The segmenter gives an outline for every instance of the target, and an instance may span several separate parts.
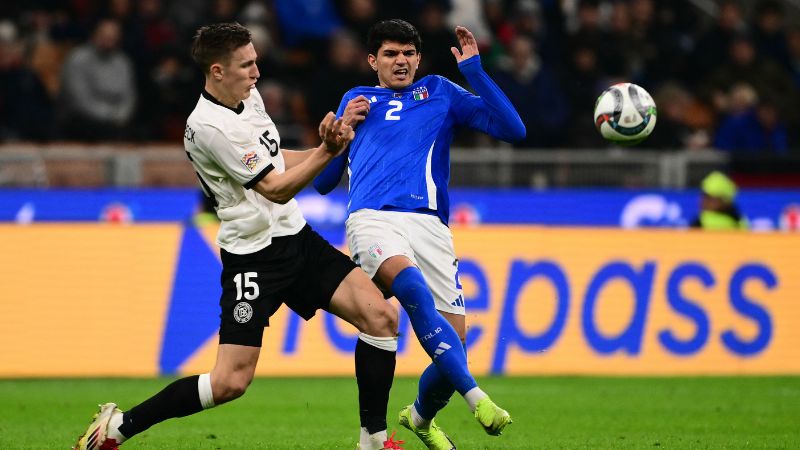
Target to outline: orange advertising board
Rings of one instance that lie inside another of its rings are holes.
[[[800,374],[800,239],[783,233],[711,233],[665,230],[569,229],[483,226],[453,229],[468,315],[468,352],[472,373],[520,375],[539,374]],[[180,224],[115,226],[96,224],[37,224],[28,226],[0,225],[5,258],[0,263],[0,377],[45,376],[149,376],[167,373],[195,373],[208,371],[214,362],[217,335],[220,263],[214,241],[215,228],[197,229]],[[353,375],[354,328],[322,311],[308,323],[282,308],[271,320],[265,335],[258,375]],[[417,375],[430,362],[414,337],[405,314],[401,316],[397,374]]]

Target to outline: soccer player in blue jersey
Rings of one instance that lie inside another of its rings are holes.
[[[378,22],[370,31],[368,41],[368,61],[377,74],[379,85],[374,87],[357,87],[345,93],[336,115],[357,129],[348,151],[333,161],[315,180],[314,185],[323,195],[336,187],[346,167],[350,175],[347,238],[352,257],[380,287],[396,296],[407,313],[421,345],[433,360],[421,376],[417,400],[400,412],[400,423],[411,430],[431,449],[452,449],[456,446],[434,421],[435,414],[445,406],[456,390],[463,396],[479,422],[489,435],[499,435],[511,420],[509,413],[497,406],[478,386],[468,369],[465,348],[465,312],[463,296],[457,276],[457,261],[448,224],[449,149],[455,130],[464,125],[509,142],[525,137],[525,127],[510,101],[482,69],[477,44],[471,32],[462,26],[455,29],[461,49],[451,48],[459,68],[479,96],[474,95],[444,77],[432,75],[414,82],[414,75],[421,58],[421,39],[416,29],[409,23],[397,19]]]

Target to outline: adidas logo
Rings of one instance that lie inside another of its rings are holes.
[[[452,302],[451,303],[452,306],[460,307],[464,307],[465,305],[465,303],[462,295],[459,295],[457,299],[456,297],[456,300]]]
[[[435,351],[434,349],[434,354],[435,354],[434,358],[438,357],[451,348],[451,346],[444,342],[440,342],[440,343]]]

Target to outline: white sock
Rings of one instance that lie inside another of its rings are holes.
[[[396,352],[398,348],[398,336],[388,337],[378,337],[369,335],[365,333],[359,333],[358,338],[364,342],[372,346],[383,350],[392,352]]]
[[[484,398],[489,396],[477,386],[467,392],[464,396],[465,401],[467,402],[469,406],[471,411],[474,412],[476,407],[477,403]]]
[[[383,449],[384,443],[388,439],[386,430],[371,434],[370,435],[365,427],[361,427],[360,429],[359,448],[362,450],[378,450]]]
[[[113,439],[119,444],[123,443],[123,442],[128,439],[119,432],[119,427],[122,423],[123,413],[119,412],[115,412],[109,420],[107,428],[107,438]]]
[[[198,380],[198,388],[199,398],[201,405],[203,409],[207,409],[211,408],[215,406],[212,389],[210,377],[210,373],[200,374]]]
[[[412,405],[411,411],[411,415],[412,421],[415,427],[420,428],[430,428],[431,421],[421,417],[416,409],[415,405]]]

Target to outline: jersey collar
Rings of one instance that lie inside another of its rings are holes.
[[[244,101],[240,102],[237,108],[232,108],[224,104],[219,101],[204,89],[202,95],[205,99],[215,104],[223,107],[237,114],[237,115],[242,113],[244,109]]]

